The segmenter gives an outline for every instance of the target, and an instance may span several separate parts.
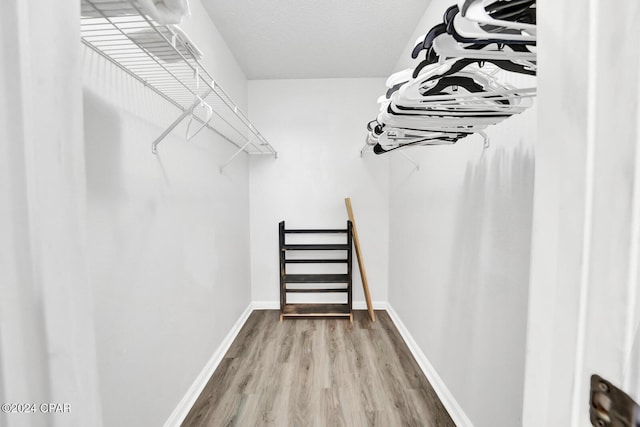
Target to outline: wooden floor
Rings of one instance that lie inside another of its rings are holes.
[[[185,420],[182,426],[316,426],[320,427],[331,426],[455,426],[385,311],[376,311],[376,323],[369,322],[366,311],[355,311],[353,324],[343,319],[286,319],[280,324],[278,310],[259,310],[252,313]]]

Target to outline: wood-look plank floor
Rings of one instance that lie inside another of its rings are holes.
[[[211,426],[319,426],[382,426],[386,427],[405,426],[456,427],[417,364],[386,311],[376,311],[376,322],[370,322],[365,311],[354,311],[354,323],[341,319],[286,319],[280,324],[278,310],[259,310],[252,313],[211,378],[183,423],[182,427]]]

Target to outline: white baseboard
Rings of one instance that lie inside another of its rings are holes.
[[[417,344],[408,330],[390,304],[387,304],[386,310],[390,316],[421,369],[425,375],[451,417],[457,427],[473,427],[473,425],[446,385]]]
[[[277,301],[252,301],[252,309],[280,309],[280,304],[279,300]],[[385,310],[388,305],[386,301],[373,301],[372,303],[375,310]],[[353,310],[363,310],[367,309],[365,301],[353,301]]]
[[[186,417],[192,407],[221,361],[244,324],[253,310],[253,305],[251,302],[240,316],[207,363],[178,405],[165,423],[163,427],[179,427]]]
[[[274,301],[253,301],[252,304],[252,308],[255,310],[280,309],[280,302],[281,301],[278,300]]]
[[[360,301],[353,301],[352,308],[355,310],[366,310],[368,309],[366,303],[367,302],[362,300]],[[388,305],[386,301],[372,301],[372,303],[374,310],[386,310]]]

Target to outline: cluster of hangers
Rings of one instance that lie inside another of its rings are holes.
[[[526,109],[532,104],[535,88],[517,88],[499,81],[496,77],[497,71],[503,70],[528,75],[536,75],[536,0],[460,0],[444,12],[444,20],[418,39],[412,52],[412,58],[424,58],[415,68],[401,71],[390,76],[387,81],[387,93],[379,98],[380,112],[376,119],[368,123],[367,143],[377,155],[407,146],[420,145],[452,144],[469,135],[477,133],[483,136],[486,147],[489,143],[484,129]]]

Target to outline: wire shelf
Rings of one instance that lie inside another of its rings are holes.
[[[81,0],[81,38],[85,45],[127,73],[183,112],[152,144],[152,151],[156,154],[156,147],[168,133],[182,121],[189,118],[189,128],[193,127],[192,135],[206,127],[237,147],[239,150],[223,167],[243,151],[252,155],[273,155],[277,157],[277,152],[251,123],[247,117],[200,63],[201,54],[185,33],[175,26],[158,24],[144,14],[143,10],[132,0]]]

